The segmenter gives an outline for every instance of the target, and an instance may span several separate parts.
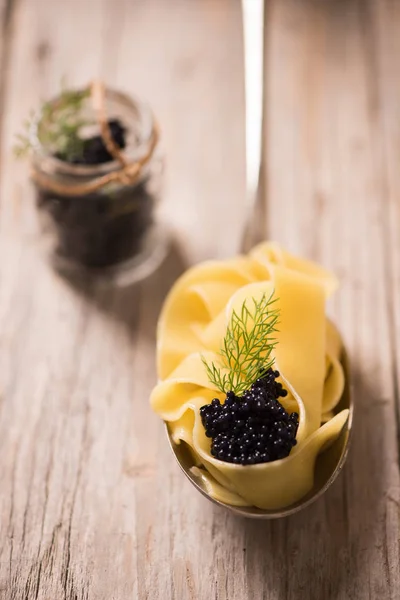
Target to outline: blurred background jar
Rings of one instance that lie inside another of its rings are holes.
[[[99,81],[85,89],[62,92],[58,97],[43,105],[39,115],[31,124],[29,137],[32,150],[32,177],[36,191],[36,200],[45,247],[55,268],[64,273],[90,273],[124,285],[145,277],[158,267],[165,255],[167,241],[164,229],[157,219],[157,209],[160,194],[163,162],[160,154],[158,129],[150,108],[142,102],[117,91],[105,88]]]

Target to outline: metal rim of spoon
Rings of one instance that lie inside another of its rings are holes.
[[[241,243],[242,252],[246,252],[253,246],[255,241],[257,220],[254,215],[261,202],[260,183],[260,174],[262,162],[263,101],[264,77],[263,61],[264,47],[264,0],[242,0],[245,66],[246,132],[246,212],[247,218]],[[343,350],[341,361],[345,372],[345,389],[336,411],[349,408],[349,416],[339,436],[332,445],[318,456],[316,461],[314,486],[308,494],[293,505],[278,510],[264,510],[253,507],[243,507],[233,506],[217,500],[210,496],[202,480],[190,471],[194,465],[193,457],[186,443],[175,444],[171,437],[166,423],[166,429],[169,442],[176,459],[183,472],[196,489],[211,502],[230,511],[238,516],[257,519],[274,519],[291,515],[305,508],[322,496],[335,480],[342,469],[348,453],[354,406],[347,353]]]

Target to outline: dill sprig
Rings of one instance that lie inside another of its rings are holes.
[[[15,156],[24,158],[32,149],[32,140],[31,133],[33,127],[37,126],[38,138],[41,144],[52,153],[66,161],[71,162],[82,155],[84,142],[79,135],[81,127],[89,125],[93,122],[82,116],[83,103],[88,97],[90,93],[89,88],[81,90],[75,90],[63,89],[56,100],[44,102],[41,107],[37,118],[33,113],[24,123],[24,132],[17,135],[17,142],[14,148]]]
[[[253,299],[244,301],[240,312],[233,311],[219,355],[219,362],[210,364],[202,357],[210,382],[219,390],[224,393],[232,390],[236,396],[240,396],[261,376],[273,365],[274,360],[271,355],[277,343],[272,334],[277,331],[276,327],[279,317],[279,309],[273,307],[277,300],[273,298],[274,292],[269,297],[264,293],[260,300]]]

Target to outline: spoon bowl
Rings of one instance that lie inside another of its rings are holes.
[[[210,501],[242,517],[260,519],[275,519],[291,515],[305,508],[322,496],[334,482],[342,469],[348,454],[354,407],[353,397],[347,353],[343,350],[341,360],[345,377],[345,387],[341,398],[336,408],[335,413],[345,409],[349,409],[349,416],[338,437],[329,447],[318,455],[315,466],[313,487],[308,494],[295,503],[282,509],[264,510],[252,506],[247,507],[233,506],[211,497],[201,476],[196,476],[191,469],[196,466],[188,446],[183,442],[177,444],[172,440],[167,424],[166,429],[170,446],[182,471],[197,490]]]

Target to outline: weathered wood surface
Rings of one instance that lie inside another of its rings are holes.
[[[163,299],[172,282],[188,264],[207,257],[232,255],[238,246],[243,215],[244,179],[243,83],[240,3],[235,0],[70,0],[3,0],[0,4],[1,123],[0,186],[0,600],[12,600],[214,600],[398,599],[400,591],[399,375],[400,371],[400,69],[400,3],[395,0],[271,0],[267,2],[266,53],[266,175],[268,236],[336,270],[343,285],[330,310],[342,330],[353,362],[357,411],[352,448],[345,471],[324,498],[304,512],[282,521],[261,524],[238,520],[205,502],[183,479],[167,449],[162,427],[147,405],[154,378],[155,321]],[[50,271],[40,256],[27,169],[11,157],[12,139],[26,113],[43,97],[55,92],[63,74],[71,84],[84,83],[94,75],[101,75],[110,83],[149,98],[162,124],[169,166],[163,213],[176,232],[177,242],[159,274],[133,288],[118,292],[94,287],[74,289]]]

